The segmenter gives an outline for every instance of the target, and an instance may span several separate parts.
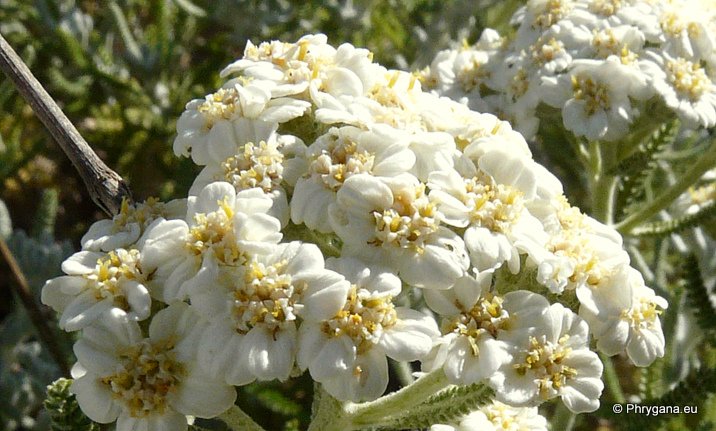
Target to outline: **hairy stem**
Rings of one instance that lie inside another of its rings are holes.
[[[603,377],[605,381],[607,389],[608,389],[615,402],[623,404],[626,400],[626,398],[622,390],[619,378],[611,358],[602,353],[598,353],[604,365]]]
[[[308,431],[346,431],[351,429],[350,422],[344,409],[344,404],[327,393],[320,383],[314,383],[314,395],[312,409],[312,416]]]
[[[398,391],[371,402],[356,404],[348,404],[345,408],[348,413],[351,417],[354,424],[364,426],[368,426],[381,420],[386,417],[406,410],[424,401],[434,394],[448,386],[447,378],[441,368],[422,376],[410,385]]]
[[[238,431],[266,431],[261,426],[256,423],[253,419],[237,406],[233,405],[231,408],[219,416],[219,419],[226,423],[231,430]]]
[[[93,201],[109,215],[116,215],[120,210],[122,201],[125,197],[131,200],[131,194],[129,188],[120,176],[110,168],[98,157],[17,54],[0,34],[0,68],[8,76],[73,164],[82,178]]]

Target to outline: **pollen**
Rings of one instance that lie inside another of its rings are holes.
[[[439,221],[436,217],[436,210],[425,194],[425,185],[420,185],[414,189],[414,194],[407,193],[397,194],[394,198],[393,207],[379,211],[373,211],[372,213],[375,230],[374,238],[367,243],[374,245],[393,248],[411,249],[420,253],[424,251],[425,243],[430,236],[438,230]]]
[[[508,233],[519,218],[524,208],[524,194],[517,189],[508,185],[495,183],[489,176],[484,175],[463,180],[465,189],[461,196],[461,200],[469,210],[469,219],[471,224],[486,228],[493,232]]]
[[[309,167],[309,175],[318,177],[325,186],[327,188],[333,191],[337,191],[347,179],[354,175],[362,173],[370,173],[373,168],[376,155],[365,150],[359,149],[358,143],[348,138],[335,136],[330,141],[327,148],[312,160]]]
[[[123,198],[120,211],[113,219],[112,233],[117,233],[126,230],[128,225],[138,223],[142,228],[146,227],[157,218],[166,216],[165,209],[165,205],[156,198],[150,197],[144,203],[131,204],[127,198]]]
[[[271,330],[279,330],[282,324],[296,320],[302,306],[298,302],[305,289],[305,283],[294,283],[290,274],[285,272],[287,261],[283,260],[272,264],[266,264],[253,260],[243,268],[244,272],[243,281],[238,283],[234,288],[233,301],[233,314],[237,332],[244,334],[257,325],[262,325]]]
[[[113,397],[124,403],[131,416],[137,418],[144,418],[151,415],[164,413],[168,406],[167,397],[176,392],[187,372],[184,364],[176,360],[173,349],[173,343],[170,339],[162,343],[153,344],[146,338],[144,341],[134,346],[120,356],[121,365],[116,373],[100,378],[100,383],[108,386],[112,393]]]
[[[187,242],[188,249],[198,256],[208,252],[213,252],[215,257],[224,265],[235,266],[245,262],[246,256],[237,243],[233,220],[234,210],[226,198],[218,202],[219,208],[215,211],[207,214],[199,213],[194,216],[194,225],[190,229]]]
[[[223,172],[223,179],[232,184],[238,190],[243,190],[258,187],[267,192],[275,190],[280,184],[282,180],[284,155],[278,150],[278,144],[274,142],[270,143],[262,141],[257,144],[250,142],[244,145],[240,153],[226,159],[221,165]]]
[[[384,332],[394,326],[398,319],[392,300],[392,295],[372,293],[365,289],[360,289],[356,285],[352,285],[346,302],[342,310],[337,313],[333,318],[324,322],[322,326],[322,332],[331,337],[347,336],[351,338],[356,346],[359,354],[366,352],[376,344]]]
[[[555,343],[546,340],[545,336],[538,337],[530,336],[529,341],[529,346],[524,354],[524,360],[513,365],[517,373],[523,376],[530,373],[538,384],[540,397],[545,400],[557,395],[561,389],[571,380],[577,377],[578,373],[576,369],[565,364],[565,360],[569,358],[572,352],[571,348],[567,346],[569,335],[565,334]]]
[[[509,325],[509,314],[502,308],[503,298],[488,292],[482,296],[472,308],[463,311],[459,314],[451,319],[447,320],[443,325],[443,333],[455,333],[468,338],[473,356],[479,356],[478,342],[484,337],[488,337],[495,338],[499,330],[504,329]],[[461,304],[456,304],[458,308],[462,308]]]
[[[204,116],[204,128],[209,131],[218,120],[229,120],[239,113],[241,109],[239,93],[235,88],[222,88],[216,92],[205,97],[205,101],[196,109]]]
[[[93,272],[83,276],[87,281],[87,286],[94,291],[94,295],[97,300],[101,300],[107,298],[114,298],[114,305],[128,312],[129,306],[122,289],[122,284],[129,281],[136,281],[141,283],[144,279],[139,267],[140,252],[135,249],[128,250],[122,249],[117,249],[98,259],[95,268]]]
[[[686,97],[693,102],[698,101],[704,94],[710,90],[713,84],[702,67],[698,63],[693,63],[683,58],[679,58],[667,62],[666,66],[667,78],[678,94],[683,97]]]
[[[601,110],[608,110],[611,105],[607,86],[601,83],[594,81],[591,77],[572,75],[572,87],[574,98],[585,102],[584,109],[586,114],[591,116]]]

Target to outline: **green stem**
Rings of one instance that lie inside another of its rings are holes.
[[[397,379],[403,387],[406,387],[414,382],[414,377],[413,379],[411,366],[409,362],[400,361],[396,361],[391,359],[389,363],[397,378]]]
[[[716,139],[712,141],[708,150],[673,184],[662,193],[648,203],[616,225],[617,230],[626,236],[635,227],[669,206],[674,200],[699,180],[704,173],[716,166]]]
[[[603,376],[606,386],[615,402],[623,404],[626,400],[625,396],[621,388],[620,380],[613,363],[611,359],[603,353],[599,353],[600,359],[602,360],[604,367]]]
[[[259,425],[253,421],[253,419],[237,406],[233,405],[231,408],[219,416],[219,419],[226,423],[231,430],[238,431],[266,431]]]
[[[371,402],[356,404],[348,404],[345,408],[355,425],[366,426],[379,421],[386,417],[406,410],[424,401],[434,394],[448,386],[449,384],[443,370],[440,368],[423,376],[410,385],[398,391]]]
[[[556,430],[572,431],[576,420],[576,414],[572,413],[562,402],[558,402],[554,413],[551,420],[551,429]]]
[[[314,383],[314,395],[312,409],[312,416],[308,431],[344,431],[352,429],[344,407],[343,403],[328,394],[319,383]]]
[[[615,161],[616,153],[616,143],[611,143],[603,146],[599,141],[590,142],[590,164],[591,178],[590,185],[592,196],[592,215],[598,220],[606,224],[611,224],[613,221],[613,217],[616,186],[616,178],[609,173]]]

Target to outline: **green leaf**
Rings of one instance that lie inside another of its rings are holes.
[[[659,397],[645,399],[639,404],[645,406],[693,406],[702,403],[708,396],[716,391],[716,369],[702,367],[691,371],[684,380],[680,382],[671,390]],[[618,417],[620,424],[627,430],[657,430],[661,424],[674,416],[666,414],[653,415],[637,414],[623,414]]]
[[[679,128],[677,119],[663,125],[649,137],[647,141],[639,146],[635,153],[621,161],[608,173],[612,175],[619,175],[621,182],[616,204],[617,211],[621,210],[623,214],[629,213],[637,202],[643,200],[647,181],[656,169],[657,165],[656,161],[658,157],[667,147],[673,143]]]
[[[703,330],[707,331],[712,335],[716,334],[716,312],[710,298],[710,295],[703,281],[696,256],[692,254],[685,258],[681,267],[681,272],[683,276],[683,285],[686,297],[686,303],[693,311],[699,325]]]
[[[47,398],[44,403],[45,408],[48,412],[50,416],[53,431],[100,431],[100,426],[87,418],[81,410],[74,395],[70,393],[70,388],[72,380],[64,378],[60,378],[47,387]]]
[[[452,386],[442,391],[415,407],[390,418],[384,423],[379,425],[379,429],[418,429],[427,428],[434,424],[440,423],[445,424],[458,421],[464,416],[475,410],[479,407],[488,403],[493,399],[494,393],[491,388],[481,384],[475,384],[467,386]]]
[[[630,236],[655,237],[664,237],[670,234],[682,231],[689,228],[695,227],[713,219],[716,218],[716,200],[702,207],[695,213],[674,219],[664,221],[646,222],[630,231]]]

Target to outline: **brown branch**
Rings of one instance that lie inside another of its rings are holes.
[[[123,198],[128,198],[131,202],[131,193],[124,180],[98,157],[24,63],[4,38],[0,34],[0,69],[11,79],[15,86],[31,107],[71,161],[82,178],[93,201],[109,215],[114,215],[119,212]]]
[[[54,330],[48,325],[47,320],[39,306],[34,299],[32,292],[22,271],[6,243],[0,238],[0,253],[7,264],[16,281],[15,292],[20,299],[32,322],[37,332],[40,339],[45,345],[56,363],[59,367],[64,376],[70,376],[70,370],[65,356],[59,344]]]

